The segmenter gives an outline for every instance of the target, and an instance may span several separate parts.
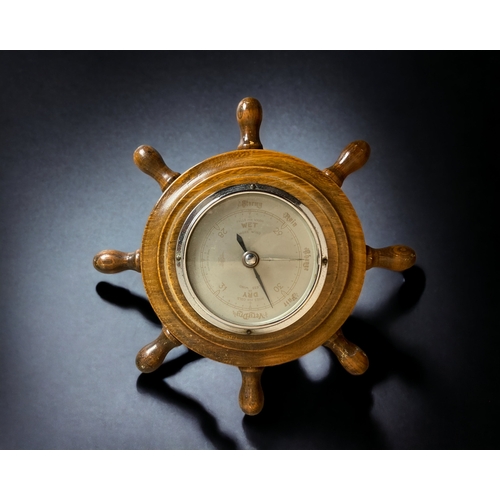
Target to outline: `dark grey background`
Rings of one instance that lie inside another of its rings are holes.
[[[0,52],[1,295],[0,364],[0,449],[196,449],[213,448],[374,449],[499,448],[499,355],[496,177],[498,162],[498,98],[494,71],[500,60],[496,52],[86,52],[30,53]],[[367,352],[372,364],[364,377],[349,377],[323,347],[296,362],[265,370],[263,381],[267,404],[259,417],[243,417],[236,400],[241,380],[237,369],[206,360],[182,348],[172,351],[158,373],[141,376],[133,364],[137,351],[159,334],[160,325],[149,307],[139,274],[100,275],[92,267],[92,255],[107,247],[131,252],[140,246],[144,224],[160,193],[158,185],[134,166],[131,157],[136,147],[147,143],[158,149],[172,170],[182,171],[210,156],[236,148],[239,138],[234,109],[245,95],[259,98],[265,113],[260,136],[265,147],[297,156],[321,168],[330,166],[350,140],[365,139],[373,150],[367,166],[347,179],[343,187],[360,217],[368,244],[375,247],[403,243],[417,250],[418,266],[405,276],[376,268],[368,272],[361,298],[344,332]]]

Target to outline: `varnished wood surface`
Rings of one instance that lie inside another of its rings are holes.
[[[346,339],[341,329],[339,329],[331,338],[326,341],[323,345],[328,348],[334,353],[341,364],[351,375],[360,375],[366,372],[369,366],[369,361],[367,356],[363,350],[353,343]]]
[[[402,245],[397,245],[376,249],[366,246],[367,256],[367,270],[375,267],[384,268],[389,270],[402,272],[408,269],[414,265],[416,261],[416,253],[412,248]]]
[[[165,163],[161,155],[152,147],[144,144],[136,149],[133,155],[133,159],[138,168],[157,181],[163,192],[173,180],[179,176],[179,173],[172,171]]]
[[[240,367],[242,382],[239,394],[239,403],[240,407],[244,413],[251,416],[256,415],[261,411],[264,405],[264,394],[261,383],[261,377],[263,372],[263,368]]]
[[[95,269],[102,273],[109,274],[119,273],[128,270],[133,270],[137,272],[141,272],[141,259],[140,257],[141,253],[140,249],[129,253],[111,249],[107,249],[100,252],[94,256],[93,263]]]
[[[168,329],[164,327],[158,338],[145,346],[139,351],[136,357],[136,365],[139,370],[144,373],[149,373],[155,371],[163,362],[168,353],[174,348],[180,346],[181,344],[178,340],[169,333]]]
[[[331,177],[338,186],[341,187],[346,177],[364,166],[368,160],[370,155],[370,146],[364,141],[358,140],[353,142],[352,142],[343,150],[334,164],[323,171],[327,176]]]
[[[263,149],[263,146],[260,140],[259,131],[262,120],[262,108],[260,102],[254,98],[249,97],[242,99],[237,107],[236,115],[238,124],[240,128],[240,141],[237,149]]]

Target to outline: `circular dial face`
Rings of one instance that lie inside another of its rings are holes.
[[[250,184],[235,186],[219,191],[202,202],[188,217],[180,233],[176,254],[179,283],[189,303],[207,321],[227,331],[244,334],[263,334],[281,329],[303,316],[313,304],[322,287],[326,275],[327,259],[324,237],[313,214],[297,200],[285,192],[268,186]]]

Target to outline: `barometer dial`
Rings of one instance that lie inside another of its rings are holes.
[[[214,194],[198,206],[188,218],[181,232],[177,247],[177,272],[181,286],[192,307],[209,322],[225,330],[243,334],[261,334],[281,329],[303,316],[314,302],[314,298],[321,290],[327,268],[327,252],[323,234],[314,217],[299,201],[284,192],[272,187],[252,184],[231,187]]]

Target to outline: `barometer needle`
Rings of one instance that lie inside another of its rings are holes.
[[[297,258],[260,258],[260,261],[301,261],[305,259]]]
[[[255,268],[252,268],[257,279],[272,308],[273,308],[272,302],[271,302],[269,297],[260,277],[260,276]],[[245,253],[246,251],[247,253],[247,249],[245,244],[242,238],[238,233],[236,236],[237,241]]]
[[[238,233],[236,236],[236,238],[239,244],[245,253],[246,251],[247,253],[247,249],[245,244],[242,238]]]
[[[253,268],[255,275],[266,296],[271,306],[272,308],[273,306],[268,295],[260,277],[258,273],[255,268]]]

